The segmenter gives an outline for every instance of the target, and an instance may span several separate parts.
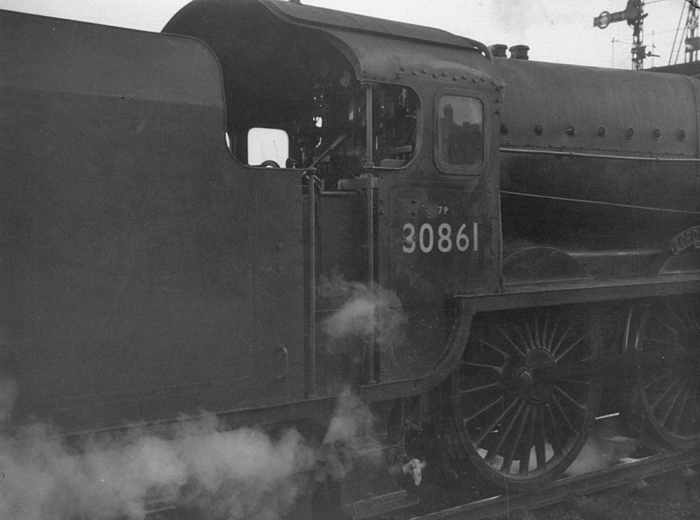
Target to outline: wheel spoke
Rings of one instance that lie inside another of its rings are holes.
[[[565,391],[558,385],[555,385],[554,390],[557,391],[565,397],[569,402],[582,411],[585,412],[588,410],[586,405],[582,404],[577,401]]]
[[[529,324],[527,325],[528,335],[531,341],[533,346],[537,348],[542,348],[541,339],[540,335],[538,334],[539,328],[539,318],[538,314],[535,314],[534,321],[534,337]]]
[[[481,435],[474,441],[472,441],[474,445],[478,447],[488,435],[507,415],[510,411],[518,402],[523,401],[519,398],[516,398],[489,426],[488,428],[485,428]]]
[[[559,430],[556,419],[551,406],[548,402],[546,406],[547,415],[551,422],[552,426],[552,435],[550,439],[552,446],[555,455],[560,455],[562,452],[562,446],[560,437]]]
[[[504,358],[505,360],[510,359],[511,355],[492,344],[488,342],[482,338],[479,338],[479,342],[484,345],[496,351],[501,354]]]
[[[697,403],[699,397],[697,389],[699,384],[697,372],[700,368],[700,352],[697,347],[700,342],[700,331],[697,326],[700,310],[698,299],[677,299],[645,306],[636,333],[638,340],[634,346],[637,353],[651,353],[664,356],[665,362],[659,366],[648,367],[638,373],[637,385],[640,404],[647,419],[646,424],[659,439],[674,447],[686,449],[696,446],[700,443],[700,409]]]
[[[580,385],[584,385],[589,387],[591,385],[591,381],[590,379],[586,380],[582,380],[576,379],[572,376],[570,376],[565,379],[559,380],[560,383],[568,383]]]
[[[559,401],[553,394],[551,401],[555,404],[554,408],[558,411],[564,420],[571,431],[577,434],[580,433],[571,423],[568,416],[562,407]]]
[[[681,383],[678,381],[672,385],[677,387],[673,398],[668,401],[665,409],[662,416],[658,421],[665,426],[667,421],[671,415],[674,409],[674,405],[678,397],[679,397],[685,386],[685,382]]]
[[[676,433],[679,432],[680,423],[682,418],[689,416],[683,413],[687,405],[688,401],[696,386],[698,382],[692,381],[688,381],[684,386],[685,392],[682,392],[680,406],[677,407],[675,417],[671,427],[670,426],[669,430]]]
[[[530,461],[535,437],[538,407],[530,406],[527,412],[530,416],[526,436],[521,444],[520,463],[519,474],[524,475],[529,472]]]
[[[692,330],[696,331],[700,331],[700,312],[692,312],[688,309],[689,320],[688,318],[688,323]]]
[[[679,325],[681,329],[687,327],[687,324],[692,321],[690,309],[686,308],[682,309],[681,314],[678,313],[676,308],[669,306],[668,309],[673,318],[675,318]]]
[[[504,397],[501,395],[490,403],[476,411],[469,416],[463,419],[465,424],[472,421],[474,419],[495,406],[504,400]]]
[[[588,337],[589,337],[589,334],[585,334],[580,338],[573,343],[560,355],[555,357],[555,361],[558,363],[561,360],[574,348],[582,341]]]
[[[529,415],[529,407],[527,407],[525,402],[523,402],[521,407],[518,411],[518,415],[521,415],[515,436],[511,444],[505,457],[502,470],[509,474],[516,454]],[[515,417],[514,419],[509,427],[509,431],[515,423]]]
[[[551,352],[552,352],[552,347],[559,325],[561,321],[561,316],[557,316],[554,326],[551,332],[551,335],[549,339],[546,338],[546,335],[544,336],[545,340],[546,349]]]
[[[658,316],[656,316],[656,321],[671,331],[674,335],[674,336],[678,334],[678,331],[671,325],[667,323]]]
[[[463,367],[464,366],[468,366],[478,368],[483,368],[491,370],[496,372],[500,374],[502,370],[501,366],[492,365],[480,363],[468,362],[462,362]]]
[[[602,391],[602,378],[586,371],[588,358],[595,361],[600,343],[599,328],[588,311],[582,305],[518,310],[499,313],[485,313],[476,317],[473,330],[480,331],[469,339],[461,365],[452,375],[452,407],[459,442],[479,472],[495,484],[514,490],[525,491],[541,485],[560,474],[574,459],[582,447],[595,415]],[[557,361],[564,360],[564,370],[556,379]]]
[[[520,405],[514,415],[512,420],[509,422],[508,427],[500,432],[501,434],[497,443],[497,444],[490,449],[487,458],[490,458],[491,461],[495,460],[495,456],[501,449],[508,435],[516,421],[522,409],[525,405],[524,401],[520,400]],[[503,465],[505,465],[505,458],[501,469],[503,472]],[[511,460],[512,463],[512,457]]]
[[[498,329],[506,340],[510,343],[513,347],[522,357],[526,357],[526,355],[510,337],[506,333],[501,327],[498,327]]]
[[[459,391],[460,395],[478,392],[491,389],[500,388],[502,384],[499,382],[495,382],[489,384],[467,389],[462,389]]]
[[[515,332],[516,332],[520,341],[525,347],[526,352],[530,352],[534,347],[534,342],[531,337],[529,328],[529,324],[525,324],[528,333],[529,339],[526,339],[522,332],[520,325],[515,328]]]
[[[667,386],[660,396],[652,402],[650,402],[651,408],[655,410],[662,402],[670,392],[678,383],[678,379],[674,379],[671,384]]]
[[[643,386],[643,390],[645,391],[662,380],[668,377],[669,375],[668,373],[664,373],[659,376],[653,379],[651,382],[647,383]]]
[[[537,435],[535,448],[537,464],[537,468],[544,468],[546,464],[546,454],[545,441],[546,437],[545,432],[545,414],[539,409],[535,409],[535,418],[533,421],[533,425],[536,421]]]
[[[564,331],[557,344],[551,351],[551,352],[554,357],[564,341],[570,330],[574,323],[570,323]]]

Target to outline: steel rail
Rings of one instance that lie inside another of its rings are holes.
[[[537,491],[492,497],[419,516],[397,516],[406,520],[495,520],[505,518],[517,512],[530,511],[562,502],[572,496],[589,494],[620,486],[641,479],[650,477],[700,464],[700,447],[691,450],[667,452],[631,462],[622,463],[607,469],[583,475],[560,479]],[[167,518],[176,511],[177,507],[170,498],[154,498],[147,502],[147,518],[154,520]]]
[[[507,517],[515,512],[533,510],[559,503],[572,496],[588,494],[620,486],[633,481],[665,473],[700,463],[700,447],[691,450],[668,452],[631,462],[623,463],[601,471],[558,480],[540,490],[529,492],[493,497],[416,517],[411,517],[410,520],[493,520]]]

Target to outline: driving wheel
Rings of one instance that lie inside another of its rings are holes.
[[[532,489],[554,478],[564,471],[578,454],[595,419],[602,392],[602,380],[593,366],[600,349],[600,335],[595,321],[587,311],[580,307],[548,307],[486,314],[476,318],[460,368],[452,376],[451,392],[453,416],[461,445],[474,466],[493,483],[514,491]]]
[[[658,302],[643,306],[631,348],[644,362],[640,363],[636,378],[636,400],[643,413],[645,424],[655,435],[670,446],[685,449],[694,447],[700,443],[700,303],[696,297],[668,302]]]

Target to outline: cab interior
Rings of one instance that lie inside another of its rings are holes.
[[[358,81],[353,64],[333,43],[331,36],[309,29],[290,28],[283,24],[273,24],[266,35],[255,38],[259,42],[254,51],[239,50],[227,54],[222,62],[227,105],[227,135],[231,152],[242,163],[253,166],[305,169],[314,168],[325,190],[334,190],[343,185],[342,180],[357,177],[367,161],[380,168],[401,168],[407,165],[415,154],[418,135],[419,98],[416,92],[407,86],[385,83],[362,84]],[[368,111],[372,122],[371,134],[367,130]],[[367,111],[368,98],[372,109]],[[366,153],[370,142],[371,154]]]

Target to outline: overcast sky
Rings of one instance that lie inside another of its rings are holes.
[[[632,30],[625,22],[613,24],[603,30],[593,27],[593,19],[603,11],[615,12],[624,10],[627,0],[302,0],[302,3],[436,27],[481,41],[486,44],[503,43],[508,45],[525,44],[531,46],[530,57],[535,60],[619,68],[630,68]],[[0,0],[0,8],[158,32],[173,14],[189,0]],[[647,0],[645,10],[649,14],[644,23],[644,41],[648,49],[661,57],[647,59],[645,67],[668,64],[677,27],[685,25],[685,14],[681,17],[682,9],[687,0]],[[684,58],[682,49],[678,59],[681,63]]]

